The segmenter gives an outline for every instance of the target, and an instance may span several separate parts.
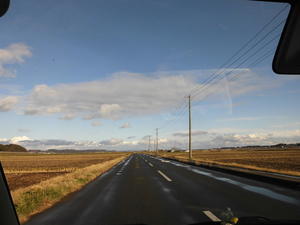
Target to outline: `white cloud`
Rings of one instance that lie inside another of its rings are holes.
[[[267,131],[242,133],[214,133],[203,131],[196,132],[197,136],[192,139],[192,146],[194,149],[224,147],[230,147],[254,145],[274,145],[280,143],[300,143],[300,129],[290,130]],[[30,138],[26,136],[17,136],[10,138],[0,138],[0,143],[5,144],[13,143],[21,145],[29,149],[39,149],[43,150],[52,148],[59,149],[96,149],[119,150],[135,150],[148,149],[148,135],[139,139],[134,139],[134,137],[130,137],[125,140],[118,138],[113,138],[100,141],[72,141],[60,139],[45,139],[39,140]],[[188,138],[183,136],[179,139],[178,136],[169,135],[171,136],[161,137],[159,139],[159,148],[168,149],[174,147],[182,149],[186,149],[188,145]],[[151,144],[151,150],[153,147],[153,141]],[[176,132],[178,133],[185,134],[184,132]]]
[[[59,139],[55,139],[37,140],[29,139],[27,140],[21,140],[17,142],[20,144],[22,144],[32,146],[52,146],[50,147],[57,146],[69,146],[76,145],[76,142],[72,141],[63,140]]]
[[[22,43],[14,43],[5,48],[1,49],[0,50],[0,77],[13,77],[17,76],[15,71],[8,68],[7,69],[7,65],[15,64],[19,64],[24,62],[26,57],[31,57],[32,55],[29,46],[26,45]]]
[[[71,120],[75,118],[75,115],[70,113],[68,114],[66,114],[60,117],[59,118],[59,119],[64,120]]]
[[[193,135],[191,136],[199,136],[208,134],[208,132],[207,131],[197,130],[192,130],[191,134]],[[177,132],[172,134],[173,136],[178,137],[186,137],[190,134],[189,133],[188,131],[183,131],[185,132]]]
[[[9,144],[10,142],[10,140],[6,138],[0,138],[0,144]]]
[[[285,130],[281,129],[277,130],[249,129],[225,128],[220,128],[218,129],[211,129],[204,131],[206,134],[201,135],[202,131],[199,131],[199,135],[192,139],[192,144],[193,148],[197,149],[223,147],[251,146],[256,145],[274,145],[280,143],[300,143],[300,129],[295,129]],[[170,134],[167,142],[166,146],[172,147],[183,148],[187,148],[188,138],[187,132],[175,132],[177,133]]]
[[[232,147],[241,146],[264,145],[274,145],[280,143],[296,143],[300,142],[300,130],[281,130],[283,131],[278,131],[250,132],[245,134],[237,133],[226,133],[220,134],[214,133],[211,139],[201,143],[200,146],[213,147]]]
[[[15,136],[17,137],[13,137],[8,141],[13,144],[17,144],[23,141],[33,140],[26,136]]]
[[[99,121],[94,121],[90,124],[95,127],[102,126],[102,123]]]
[[[64,148],[69,146],[73,147],[78,145],[77,142],[64,140],[56,139],[49,139],[41,140],[33,139],[29,137],[25,136],[14,136],[16,137],[6,138],[0,138],[0,143],[5,144],[17,144],[25,147],[28,149],[34,148],[35,149],[40,149],[57,148]]]
[[[97,141],[92,141],[88,140],[84,141],[73,141],[61,139],[36,139],[30,138],[26,136],[17,136],[9,138],[0,138],[0,144],[17,144],[23,146],[28,149],[38,149],[40,150],[55,149],[106,149],[110,150],[117,149],[117,150],[132,149],[129,147],[139,143],[136,141],[126,142],[121,139],[117,138],[112,138],[107,140]]]
[[[125,123],[124,124],[119,127],[123,129],[126,128],[130,128],[132,126],[127,122]]]
[[[228,68],[223,70],[223,74],[231,72],[229,75],[222,79],[217,79],[213,82],[208,85],[204,85],[195,92],[193,97],[194,101],[212,100],[216,100],[220,106],[221,105],[228,110],[229,114],[232,114],[234,103],[233,99],[238,96],[239,96],[251,93],[256,95],[260,93],[260,91],[264,91],[271,88],[276,88],[283,84],[287,80],[279,80],[272,76],[258,74],[250,69],[246,68],[234,69]],[[216,70],[211,70],[210,74],[214,72]]]
[[[28,96],[24,113],[28,115],[40,114],[45,115],[53,114],[57,113],[68,114],[72,113],[79,117],[86,119],[102,118],[109,119],[120,119],[126,117],[147,115],[166,111],[177,104],[178,96],[182,96],[186,94],[189,89],[194,86],[194,80],[190,77],[181,75],[171,76],[148,76],[141,74],[119,73],[114,75],[109,79],[89,82],[70,84],[62,84],[53,86],[41,85],[37,85]]]
[[[12,110],[19,101],[19,97],[15,96],[6,96],[8,97],[0,98],[0,112],[6,112]]]
[[[119,118],[119,114],[121,111],[121,106],[118,104],[104,104],[100,106],[100,108],[99,113],[102,118],[114,119],[118,119]]]
[[[71,114],[75,117],[80,117],[84,119],[91,119],[100,118],[116,120],[124,118],[142,116],[168,112],[177,106],[179,101],[193,89],[197,94],[193,101],[202,100],[206,98],[218,98],[227,104],[232,108],[232,98],[239,95],[276,86],[277,82],[271,82],[260,76],[248,69],[236,69],[234,73],[242,73],[237,79],[226,79],[221,82],[214,83],[207,87],[202,80],[206,78],[211,74],[212,70],[207,70],[159,72],[150,75],[130,73],[126,72],[115,73],[108,79],[87,82],[49,86],[44,84],[35,86],[25,103],[24,113],[28,115],[40,114],[38,115],[60,114],[67,115]],[[206,90],[196,92],[196,90]]]
[[[27,148],[28,149],[37,149],[41,150],[54,149],[83,149],[81,150],[88,149],[99,149],[101,145],[97,142],[93,141],[71,141],[59,139],[46,139],[42,140],[25,140],[18,143],[19,144]]]
[[[112,146],[119,145],[123,143],[123,140],[122,139],[114,138],[110,138],[112,139],[100,141],[100,144],[103,145]]]

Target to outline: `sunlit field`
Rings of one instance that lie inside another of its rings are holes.
[[[21,187],[25,187],[56,176],[76,171],[80,168],[86,167],[91,165],[100,163],[126,155],[127,153],[99,153],[77,154],[47,154],[25,153],[0,153],[0,160],[4,169],[9,186],[12,191]]]
[[[281,148],[276,149],[256,148],[240,148],[237,150],[223,150],[201,150],[193,151],[193,159],[197,163],[205,163],[244,168],[257,170],[271,172],[300,176],[300,148],[294,148],[282,150]],[[189,157],[187,152],[165,152],[159,154],[162,156],[179,159],[185,161]]]
[[[25,153],[0,153],[0,160],[4,168],[5,173],[19,218],[23,223],[32,215],[42,211],[50,207],[55,203],[59,201],[68,194],[78,190],[91,181],[127,157],[131,153],[112,153],[97,153],[75,154],[47,154]]]

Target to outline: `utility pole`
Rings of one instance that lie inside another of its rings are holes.
[[[191,95],[188,96],[189,106],[189,160],[192,160],[192,151],[191,138],[192,134],[191,136]]]
[[[151,136],[149,134],[149,141],[148,150],[150,153],[151,141]]]
[[[156,128],[156,153],[158,156],[158,128]]]

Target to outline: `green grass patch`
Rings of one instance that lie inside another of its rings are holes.
[[[89,180],[89,178],[76,178],[76,181],[81,184],[84,184],[88,182]]]
[[[19,215],[27,215],[33,212],[38,208],[44,204],[44,202],[50,201],[58,198],[62,197],[64,192],[62,187],[58,188],[51,188],[37,189],[28,191],[21,194],[18,204],[16,204],[16,210]]]

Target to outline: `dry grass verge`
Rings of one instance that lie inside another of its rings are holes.
[[[80,189],[85,185],[103,173],[107,171],[115,165],[124,159],[127,156],[122,156],[117,158],[97,164],[78,169],[76,171],[52,178],[30,186],[23,188],[18,189],[12,192],[12,195],[17,212],[21,222],[25,222],[29,217],[46,209],[50,207],[54,204],[60,201],[66,195]]]
[[[129,155],[129,153],[121,152],[80,153],[66,154],[62,153],[58,154],[32,153],[27,152],[23,153],[16,153],[12,152],[8,153],[4,153],[0,152],[0,160],[4,170],[8,183],[10,190],[14,191],[14,190],[37,184],[43,181],[60,175],[64,175],[67,173],[71,173],[79,169],[96,164],[98,164],[110,160],[123,156]]]

